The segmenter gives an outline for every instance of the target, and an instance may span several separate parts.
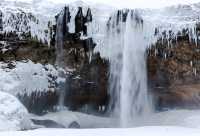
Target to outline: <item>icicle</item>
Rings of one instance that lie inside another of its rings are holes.
[[[190,61],[190,66],[193,67],[193,61]]]
[[[193,72],[196,77],[197,75],[197,69],[195,68],[193,68]]]
[[[155,56],[157,56],[158,52],[157,48],[156,50],[155,48]]]
[[[165,52],[164,54],[164,58],[166,61],[167,57],[167,54]]]

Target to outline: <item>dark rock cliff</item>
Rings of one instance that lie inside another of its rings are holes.
[[[69,73],[63,76],[68,76],[65,100],[65,105],[74,110],[81,110],[86,105],[94,111],[99,111],[99,107],[108,105],[109,100],[108,89],[109,65],[108,61],[100,57],[100,53],[93,53],[93,51],[96,45],[92,38],[81,39],[81,32],[87,37],[87,30],[86,23],[91,22],[93,19],[92,14],[89,8],[85,17],[80,6],[78,12],[75,18],[75,33],[70,33],[67,25],[71,19],[70,15],[69,8],[65,6],[64,10],[63,23],[64,48],[63,46],[64,57],[63,55],[64,69]],[[147,57],[149,87],[155,99],[156,107],[159,111],[165,108],[194,108],[199,107],[200,93],[200,62],[199,64],[200,56],[200,47],[193,43],[189,42],[189,36],[187,33],[186,35],[180,36],[177,41],[173,41],[173,45],[169,47],[167,41],[163,43],[159,41],[149,49],[147,50],[148,58]],[[29,27],[27,25],[27,33],[22,33],[20,36],[14,32],[10,33],[0,33],[0,50],[6,48],[5,52],[0,51],[0,60],[5,62],[25,60],[29,59],[35,62],[46,64],[55,64],[56,58],[56,50],[55,46],[56,36],[56,25],[54,26],[49,26],[49,31],[51,36],[51,45],[50,47],[36,39],[31,38],[29,31]],[[54,110],[54,106],[58,105],[59,90],[53,92],[50,90],[46,92],[34,92],[29,96],[26,94],[18,96],[19,98],[29,110],[31,112],[40,114],[50,110]],[[16,23],[16,30],[18,25],[22,23],[26,26],[26,21],[20,23],[20,18],[24,18],[30,19],[37,23],[37,19],[30,14],[23,13],[18,15],[19,17]],[[0,32],[3,28],[2,19],[2,14],[0,11]],[[123,21],[126,21],[127,14],[123,13]],[[92,52],[92,58],[90,59],[91,52]],[[122,14],[119,10],[118,14]]]
[[[92,57],[91,61],[89,58],[92,52],[96,45],[91,37],[81,41],[81,31],[87,37],[87,28],[85,24],[92,21],[92,14],[90,9],[87,10],[86,16],[83,16],[82,9],[81,7],[78,8],[78,12],[75,18],[75,33],[70,33],[67,25],[69,22],[71,17],[70,15],[69,8],[65,6],[64,10],[63,21],[63,31],[64,41],[63,50],[64,54],[63,58],[64,64],[63,68],[69,73],[65,75],[68,79],[66,83],[67,84],[65,100],[65,105],[74,110],[79,110],[86,105],[94,111],[99,111],[99,106],[103,106],[107,105],[108,99],[107,91],[108,73],[108,61],[101,58],[99,53],[92,53]],[[0,60],[9,64],[11,61],[32,60],[33,62],[45,64],[55,64],[56,58],[56,49],[55,45],[56,37],[56,25],[54,26],[49,26],[49,31],[51,31],[52,38],[51,41],[51,47],[41,42],[36,39],[31,38],[29,31],[28,25],[26,33],[19,35],[15,32],[5,33],[0,33],[0,49],[6,49],[0,52]],[[53,92],[50,90],[46,92],[38,92],[37,90],[30,95],[26,94],[19,94],[18,97],[27,108],[31,112],[39,114],[43,114],[47,111],[53,111],[58,103],[59,95],[59,90],[56,86],[57,91]],[[0,28],[2,28],[2,18],[1,20],[2,15],[0,13]],[[17,19],[20,23],[16,23],[16,27],[22,23]],[[23,14],[25,17],[26,15],[24,12]],[[18,15],[22,18],[24,16]],[[35,18],[33,15],[31,18]],[[58,17],[56,15],[56,20]]]
[[[200,56],[199,52],[200,48],[198,43],[192,42],[190,40],[187,32],[182,35],[177,37],[177,41],[172,39],[172,44],[169,45],[167,40],[163,42],[159,41],[150,49],[148,51],[148,66],[149,86],[154,94],[157,105],[159,109],[166,108],[197,108],[200,106],[198,102],[200,99],[199,93],[200,75],[199,76],[200,68],[199,62]],[[197,29],[197,33],[200,31]]]

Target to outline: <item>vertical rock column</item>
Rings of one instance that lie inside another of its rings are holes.
[[[84,25],[84,18],[83,14],[82,9],[83,8],[79,7],[78,12],[75,18],[75,32],[78,33],[82,31],[83,31]]]
[[[67,26],[70,21],[71,17],[70,14],[69,7],[65,7],[64,9],[63,22],[63,34],[64,38],[67,38],[67,33],[68,35],[69,30],[68,26]]]
[[[0,31],[3,31],[3,18],[2,20],[3,16],[3,14],[0,10]]]

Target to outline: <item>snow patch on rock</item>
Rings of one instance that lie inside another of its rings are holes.
[[[31,94],[31,92],[38,91],[47,91],[52,90],[53,92],[54,87],[52,87],[56,81],[55,81],[58,74],[57,70],[51,65],[49,64],[45,66],[41,64],[38,63],[36,64],[31,61],[27,61],[29,62],[13,62],[12,66],[13,65],[16,66],[12,69],[10,69],[6,63],[0,62],[0,91],[7,92],[8,92],[15,95],[23,93]]]

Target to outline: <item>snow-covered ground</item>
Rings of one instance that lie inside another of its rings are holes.
[[[0,91],[7,92],[8,92],[14,95],[26,93],[29,94],[34,91],[45,91],[54,90],[51,87],[55,81],[53,81],[52,77],[56,78],[58,74],[57,70],[51,65],[47,65],[45,66],[41,64],[36,64],[31,61],[26,61],[28,62],[13,62],[10,64],[14,66],[14,68],[12,69],[8,68],[8,64],[1,62],[0,63]]]
[[[71,123],[73,122],[77,122],[80,126],[80,128],[103,128],[118,127],[117,119],[107,117],[103,117],[86,114],[78,112],[74,112],[66,110],[64,110],[57,112],[53,113],[49,113],[43,116],[39,116],[33,115],[30,116],[31,119],[40,120],[51,120],[55,122],[68,128]]]
[[[120,129],[77,129],[79,130],[73,129],[42,129],[20,132],[21,131],[0,132],[0,136],[199,136],[200,134],[200,130],[196,129],[179,127],[167,127],[169,126],[163,127],[158,127],[154,126],[156,127],[142,127],[138,128]]]
[[[179,126],[183,127],[196,128],[200,129],[200,111],[198,110],[169,110],[169,111],[154,113],[147,116],[141,119],[141,117],[139,120],[135,119],[133,123],[132,127],[153,126]],[[116,127],[120,127],[119,123],[120,123],[118,119],[113,117],[100,117],[77,112],[67,111],[69,110],[64,110],[62,111],[53,113],[49,113],[43,116],[30,115],[32,119],[41,120],[51,120],[66,127],[68,127],[70,123],[74,121],[78,123],[79,124],[81,128],[105,128]]]
[[[32,135],[37,136],[46,135],[51,136],[55,136],[55,134],[59,136],[67,135],[68,136],[85,136],[83,135],[92,136],[108,136],[106,135],[113,136],[125,136],[136,135],[147,136],[145,135],[152,136],[189,136],[187,135],[194,136],[199,136],[200,132],[200,110],[176,110],[157,113],[150,115],[142,120],[135,120],[137,125],[133,125],[133,128],[127,129],[83,129],[79,130],[65,129],[41,129],[25,131],[19,131],[15,132],[14,130],[28,129],[33,127],[32,123],[29,119],[42,120],[50,120],[55,122],[67,128],[71,123],[76,122],[80,125],[81,128],[103,128],[118,127],[118,120],[114,118],[103,117],[99,117],[76,112],[72,112],[67,110],[62,111],[53,113],[49,113],[43,116],[29,115],[27,110],[25,108],[15,97],[8,94],[0,91],[0,129],[8,132],[0,132],[0,136],[30,136]],[[13,131],[7,131],[12,129]]]

